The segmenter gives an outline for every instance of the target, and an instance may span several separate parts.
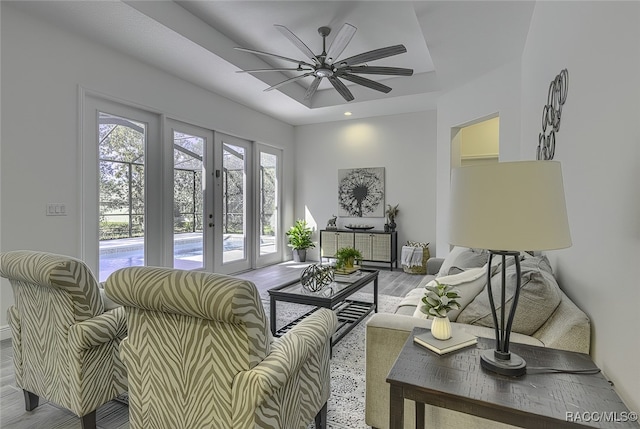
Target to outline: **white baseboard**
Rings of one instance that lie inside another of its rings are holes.
[[[0,342],[1,340],[10,339],[11,337],[11,330],[9,325],[3,325],[5,326],[0,326]]]

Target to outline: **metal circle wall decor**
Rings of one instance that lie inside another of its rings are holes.
[[[304,288],[310,291],[315,292],[319,291],[327,285],[333,282],[334,278],[334,272],[332,266],[324,266],[317,264],[312,264],[305,269],[301,275],[300,280],[301,283]]]
[[[555,153],[556,134],[560,128],[562,109],[567,97],[568,89],[568,69],[563,69],[555,78],[551,83],[548,91],[547,104],[543,107],[542,118],[542,131],[539,135],[539,140],[537,150],[537,160],[552,160]]]

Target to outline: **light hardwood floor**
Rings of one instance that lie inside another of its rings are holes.
[[[298,279],[303,270],[311,263],[297,263],[291,261],[274,265],[240,274],[236,276],[254,282],[264,298],[266,295],[266,291],[271,288],[291,280]],[[391,272],[387,267],[382,268],[374,266],[367,266],[364,268],[380,269],[379,282],[379,294],[384,295],[399,296],[403,296],[411,289],[415,288],[424,277],[420,275],[413,275],[404,273],[401,269],[395,269]]]
[[[34,411],[26,412],[24,408],[24,399],[22,391],[15,386],[11,340],[0,341],[0,428],[5,429],[81,429],[80,420],[72,413],[55,405],[40,399],[40,405]],[[264,299],[267,295],[267,289],[299,277],[301,272],[308,264],[287,262],[237,275],[255,283]],[[379,286],[379,295],[403,296],[409,290],[415,288],[424,276],[406,274],[401,270],[397,269],[393,271],[382,269],[380,273]],[[114,400],[97,409],[97,428],[102,429],[128,429],[128,406]]]

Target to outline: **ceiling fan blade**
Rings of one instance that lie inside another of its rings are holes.
[[[387,75],[408,76],[413,76],[413,69],[393,67],[366,66],[357,66],[355,67],[347,67],[343,70],[348,73],[369,74]]]
[[[280,71],[278,72],[285,71],[310,71],[314,69],[293,68],[273,68],[271,69],[262,69],[244,70],[240,70],[235,72],[238,73],[252,73],[267,72]]]
[[[347,87],[338,78],[331,76],[333,77],[328,77],[328,78],[330,82],[333,86],[347,102],[354,100],[354,97]]]
[[[335,59],[339,57],[342,53],[356,32],[357,28],[351,24],[345,23],[339,31],[333,40],[327,52],[326,62],[333,63]]]
[[[305,74],[291,78],[272,86],[264,90],[265,91],[269,91],[280,87],[286,84],[290,83],[308,76],[313,75],[313,73],[305,73]]]
[[[321,77],[316,77],[308,89],[305,95],[304,99],[310,99],[315,94],[322,79]]]
[[[282,25],[275,25],[276,28],[287,38],[299,49],[306,55],[315,62],[318,63],[320,62],[313,52],[293,33],[289,29]]]
[[[377,49],[363,53],[341,60],[334,62],[338,67],[360,64],[384,58],[407,52],[406,47],[400,44],[401,45],[396,45]]]
[[[305,65],[309,67],[313,67],[313,65],[302,61],[282,56],[275,54],[265,52],[247,48],[239,47],[234,47],[234,49],[258,55],[269,56],[281,59],[287,61],[295,63],[299,65]]]
[[[382,92],[385,93],[391,92],[392,88],[375,81],[359,76],[354,75],[346,73],[338,75],[340,78],[345,79],[360,85]]]

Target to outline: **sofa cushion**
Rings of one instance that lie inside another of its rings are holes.
[[[484,288],[486,284],[486,264],[484,267],[469,269],[458,274],[440,277],[436,279],[439,283],[453,286],[459,291],[460,297],[458,301],[460,305],[460,309],[452,310],[448,311],[448,316],[451,321],[455,321],[460,313]],[[413,315],[414,317],[431,318],[421,310],[424,305],[421,300],[425,292],[425,288],[420,288],[416,304]],[[435,279],[426,284],[429,286],[435,286]],[[413,294],[416,289],[409,292]]]
[[[410,315],[412,315],[415,309],[424,293],[424,286],[420,286],[409,291],[403,298],[398,305],[395,312]],[[410,309],[405,311],[400,312],[399,310],[406,308]],[[433,278],[433,276],[430,277]]]
[[[448,275],[457,274],[467,269],[483,267],[488,262],[488,253],[486,250],[465,248],[466,247],[455,246],[445,258],[438,273],[437,277],[448,276]]]
[[[519,299],[513,324],[512,331],[527,335],[531,335],[540,328],[556,309],[561,300],[561,292],[551,271],[550,264],[545,256],[539,256],[524,259],[521,263],[521,277],[522,281]],[[489,327],[493,327],[493,320],[487,292],[482,292],[458,315],[457,322]],[[510,310],[516,284],[516,274],[515,265],[509,265],[506,270],[506,279],[507,283],[506,292],[506,308]],[[491,279],[493,298],[498,311],[500,308],[501,296],[502,272],[498,271]]]
[[[468,333],[480,337],[492,339],[495,339],[495,329],[476,325],[461,324],[457,322],[452,327],[458,327]],[[545,347],[544,343],[538,339],[532,336],[520,334],[516,332],[511,332],[510,343],[515,343],[532,345],[540,347]]]

